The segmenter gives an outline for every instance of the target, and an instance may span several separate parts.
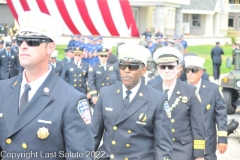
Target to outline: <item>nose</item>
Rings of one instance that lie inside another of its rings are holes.
[[[129,72],[130,72],[129,68],[127,66],[124,71],[128,73]]]
[[[23,41],[21,45],[19,47],[22,49],[26,49],[28,46],[26,42],[27,41]]]

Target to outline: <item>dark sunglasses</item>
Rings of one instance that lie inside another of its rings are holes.
[[[20,38],[19,36],[16,40],[17,46],[22,46],[20,45],[24,42],[22,41],[26,41],[27,45],[31,47],[36,47],[40,45],[41,43],[52,42],[53,42],[51,39],[47,38]]]
[[[183,70],[187,73],[189,73],[191,70],[192,73],[196,73],[200,70],[202,69],[198,68],[186,68]]]
[[[100,55],[100,57],[107,57],[107,55]]]
[[[172,70],[177,66],[175,65],[159,65],[159,67],[161,70],[165,70],[167,68],[170,70]]]
[[[76,54],[74,55],[80,57],[82,55]]]
[[[127,64],[123,63],[119,63],[119,67],[121,70],[125,70],[127,68],[131,71],[135,71],[139,69],[141,66],[141,64],[135,64],[137,63],[133,64],[135,63]]]

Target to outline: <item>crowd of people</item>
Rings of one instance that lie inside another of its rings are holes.
[[[103,47],[102,37],[88,37],[89,43],[85,44],[83,37],[73,37],[65,50],[66,57],[62,61],[57,61],[58,52],[56,46],[59,38],[63,32],[63,28],[59,22],[49,15],[42,13],[27,11],[19,16],[20,29],[11,43],[5,42],[7,48],[3,48],[3,39],[0,44],[0,65],[1,69],[0,84],[0,148],[2,159],[14,159],[16,155],[20,159],[74,159],[91,160],[95,159],[104,160],[183,160],[216,160],[216,147],[222,155],[227,149],[227,115],[225,103],[216,84],[209,82],[203,67],[205,60],[194,54],[183,54],[181,48],[170,46],[170,42],[159,33],[156,43],[163,45],[154,49],[137,44],[123,44],[118,47],[118,58],[114,57],[109,49]],[[144,76],[147,70],[147,60],[151,55],[157,66],[159,75],[146,84]],[[147,33],[146,39],[149,46],[154,44],[151,39],[151,35]],[[174,38],[177,44],[182,44],[182,36]],[[14,68],[18,73],[12,76],[13,66]],[[109,61],[111,55],[113,60]]]

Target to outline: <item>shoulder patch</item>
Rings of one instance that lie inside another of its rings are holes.
[[[88,103],[86,99],[82,99],[84,100],[80,100],[78,103],[77,109],[84,122],[87,124],[90,124],[91,122],[91,114],[90,109]]]
[[[164,104],[164,108],[169,119],[170,117],[171,119],[171,111],[167,100],[166,102],[165,100]]]
[[[196,90],[195,89],[195,94],[199,101],[201,102],[201,99],[198,91]]]

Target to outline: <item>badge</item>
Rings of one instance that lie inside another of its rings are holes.
[[[91,66],[89,69],[89,72],[92,72],[93,70],[93,68]]]
[[[144,95],[142,93],[138,93],[140,94],[138,95],[142,97]]]
[[[45,87],[44,90],[45,93],[49,93],[49,88]]]
[[[195,94],[199,101],[200,103],[201,101],[201,99],[199,94],[197,90],[195,90]]]
[[[105,107],[105,110],[108,111],[113,111],[113,109],[111,108]]]
[[[185,103],[189,102],[188,101],[188,98],[185,96],[182,97],[182,102]]]
[[[14,84],[15,87],[17,85],[17,81],[15,81]]]
[[[171,111],[167,100],[166,102],[165,100],[164,104],[164,108],[169,119],[170,117],[171,119]]]
[[[113,66],[110,66],[109,69],[109,71],[113,70]]]
[[[211,106],[209,103],[206,107],[207,110],[210,110]]]
[[[80,115],[86,124],[90,124],[91,122],[91,115],[88,103],[86,99],[82,99],[84,100],[80,100],[78,103],[77,109]]]
[[[74,69],[75,68],[70,68],[70,71],[73,71]]]
[[[43,127],[41,129],[40,127],[37,133],[38,137],[41,139],[45,139],[49,136],[49,132],[47,128]]]
[[[180,91],[177,91],[178,96],[180,93]]]
[[[147,118],[147,115],[145,113],[141,113],[139,116],[139,121],[142,122],[146,122]]]

